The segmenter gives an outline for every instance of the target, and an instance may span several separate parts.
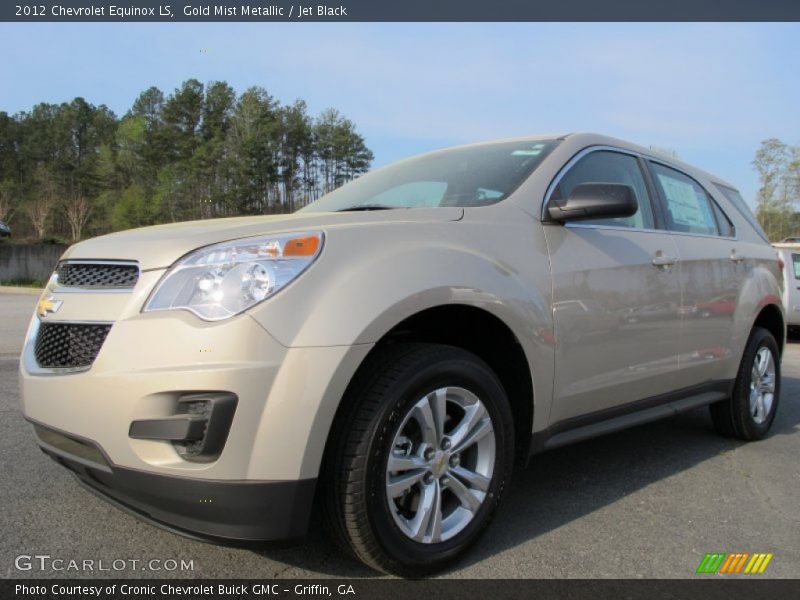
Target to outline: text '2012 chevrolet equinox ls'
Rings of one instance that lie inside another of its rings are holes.
[[[239,543],[300,538],[305,534],[315,497],[334,539],[376,569],[415,577],[439,569],[469,546],[484,529],[508,488],[513,466],[546,449],[707,404],[719,433],[748,441],[764,437],[774,420],[780,392],[780,361],[786,332],[778,258],[735,188],[712,175],[619,140],[589,133],[469,145],[412,158],[366,174],[293,214],[171,224],[106,235],[73,245],[62,257],[33,316],[21,362],[22,404],[42,449],[99,495],[154,523],[197,538]]]

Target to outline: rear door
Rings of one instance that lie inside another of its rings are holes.
[[[672,232],[680,260],[680,281],[683,294],[681,311],[684,317],[679,357],[681,368],[675,379],[676,388],[686,388],[723,379],[726,363],[733,359],[733,343],[734,321],[742,284],[752,262],[747,260],[746,245],[738,241],[731,221],[706,189],[689,175],[670,166],[649,160],[653,181],[660,199],[666,226]]]
[[[551,423],[616,407],[670,391],[678,365],[681,296],[676,246],[670,233],[660,229],[641,159],[620,149],[587,149],[575,158],[556,179],[546,201],[569,195],[576,186],[585,183],[621,183],[632,187],[640,208],[634,217],[548,225],[544,228],[551,259],[556,365]]]

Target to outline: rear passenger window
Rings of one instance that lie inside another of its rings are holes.
[[[795,279],[800,280],[800,255],[796,254],[792,254],[793,267]]]
[[[702,187],[691,178],[675,170],[656,163],[650,163],[666,204],[667,227],[671,230],[680,232],[709,235],[719,235],[713,208],[713,202]]]
[[[552,198],[557,199],[567,198],[578,185],[589,183],[604,183],[625,184],[632,188],[639,206],[637,213],[630,217],[624,218],[582,220],[581,224],[587,224],[622,227],[652,229],[654,228],[653,214],[644,178],[637,159],[629,155],[611,151],[599,150],[586,155],[564,174],[555,189]]]

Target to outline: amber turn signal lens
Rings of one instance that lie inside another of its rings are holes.
[[[296,238],[287,241],[284,246],[283,255],[285,257],[306,257],[315,255],[319,247],[320,241],[320,237],[316,236]]]

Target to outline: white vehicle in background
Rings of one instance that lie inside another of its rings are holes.
[[[784,284],[783,301],[785,309],[787,327],[796,330],[800,327],[800,238],[787,238],[781,242],[773,245],[777,251],[782,265]]]

